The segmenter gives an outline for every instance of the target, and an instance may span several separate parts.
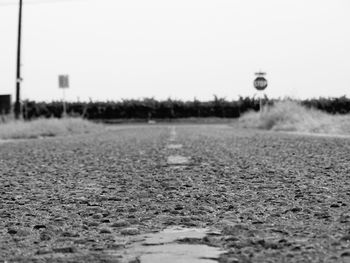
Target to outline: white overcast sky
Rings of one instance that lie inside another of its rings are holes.
[[[60,99],[63,91],[58,89],[58,74],[70,74],[71,86],[66,93],[69,100],[115,100],[133,98],[154,97],[158,99],[174,98],[188,100],[195,98],[202,100],[212,99],[214,94],[231,100],[240,96],[252,96],[257,93],[253,87],[254,71],[265,70],[270,84],[265,93],[271,97],[291,96],[297,98],[326,96],[335,97],[345,95],[350,96],[350,0],[344,0],[83,0],[79,1],[47,0],[23,0],[23,78],[22,99],[30,99],[51,101]],[[16,47],[18,0],[0,0],[0,94],[14,94],[15,89]]]

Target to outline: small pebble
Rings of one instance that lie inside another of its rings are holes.
[[[110,229],[104,228],[100,230],[100,233],[103,234],[111,234],[112,232]]]
[[[180,204],[177,204],[174,208],[174,210],[180,210],[184,209],[184,206]]]
[[[18,235],[21,236],[29,236],[31,233],[32,232],[26,229],[18,229],[17,232]]]
[[[95,222],[87,222],[87,225],[93,227],[95,227],[99,225],[99,223]]]
[[[51,232],[47,231],[44,231],[40,233],[40,240],[43,241],[48,241],[52,239],[53,234]]]
[[[136,258],[131,260],[127,263],[141,263],[141,260],[139,258]]]
[[[56,253],[76,253],[77,251],[78,250],[74,247],[64,247],[60,248],[53,248],[53,251]]]
[[[91,217],[94,219],[99,219],[103,218],[103,215],[100,213],[96,213],[98,214],[95,214]]]
[[[124,228],[126,229],[122,229],[121,232],[122,235],[137,235],[139,234],[139,230],[136,228]]]
[[[350,235],[345,235],[340,239],[343,241],[350,241]]]
[[[52,253],[52,251],[48,249],[41,249],[37,250],[35,254],[38,255],[43,255]]]
[[[46,229],[46,226],[44,225],[36,225],[32,228],[36,230],[42,229]]]
[[[302,210],[303,209],[299,207],[295,207],[289,210],[294,213],[301,212]]]
[[[17,234],[17,230],[12,228],[10,228],[9,230],[8,228],[8,233],[12,235]]]
[[[119,220],[115,222],[110,226],[114,227],[126,227],[130,225],[128,221],[124,220],[120,219],[122,220]]]
[[[108,211],[103,211],[102,214],[103,217],[108,217],[110,214],[110,212]]]
[[[346,251],[342,253],[341,256],[342,257],[350,257],[350,251]]]
[[[79,234],[75,232],[71,232],[67,231],[68,232],[63,232],[61,235],[61,236],[66,237],[79,237],[80,235]]]

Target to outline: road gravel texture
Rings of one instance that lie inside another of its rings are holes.
[[[237,129],[226,125],[140,125],[136,126],[112,127],[104,133],[2,143],[0,150],[0,262],[123,262],[123,250],[137,235],[159,231],[170,226],[194,227],[215,229],[217,234],[185,242],[221,247],[226,252],[220,256],[219,262],[350,262],[350,154],[350,138],[317,137]],[[170,156],[180,156],[188,158],[188,162],[180,165],[166,163]],[[168,147],[170,143],[179,147]]]

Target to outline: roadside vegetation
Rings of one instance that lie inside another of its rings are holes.
[[[259,105],[259,101],[257,98],[241,97],[237,100],[231,101],[215,96],[212,101],[200,101],[195,99],[191,101],[184,101],[171,99],[163,100],[157,100],[153,98],[146,98],[139,100],[103,101],[77,102],[71,102],[67,103],[67,111],[70,116],[81,116],[84,118],[94,120],[151,120],[163,120],[187,118],[207,118],[211,117],[218,118],[238,118],[242,112],[253,109],[258,111]],[[50,102],[43,102],[25,101],[23,104],[24,108],[23,117],[26,119],[32,119],[40,117],[61,117],[62,111],[62,103],[58,101]]]
[[[206,118],[210,117],[219,118],[237,118],[249,111],[255,111],[259,110],[259,99],[255,97],[240,97],[236,100],[229,100],[215,96],[209,101],[200,101],[195,99],[190,101],[184,101],[171,99],[163,100],[157,100],[153,98],[146,98],[139,100],[101,101],[79,102],[71,102],[67,103],[68,116],[79,116],[86,119],[97,120],[148,120],[152,119],[157,120],[161,120],[187,118]],[[62,113],[62,104],[60,101],[46,102],[24,101],[23,106],[23,119],[49,118],[51,117],[60,118]],[[304,100],[300,101],[301,104],[309,108],[314,108],[332,114],[343,114],[350,113],[350,99],[344,96],[337,98],[323,98]],[[278,100],[270,100],[265,96],[263,104],[272,104]]]
[[[0,124],[0,139],[25,139],[45,137],[61,136],[68,135],[95,132],[99,131],[103,129],[103,125],[93,123],[89,121],[78,118],[67,118],[57,119],[51,118],[49,119],[39,119],[31,121],[17,121],[11,120],[1,123]]]
[[[129,100],[100,102],[96,101],[84,102],[71,102],[67,103],[68,118],[62,118],[62,103],[58,101],[54,102],[46,102],[24,101],[23,106],[23,121],[17,122],[13,120],[8,120],[8,116],[1,116],[0,125],[0,139],[33,138],[83,133],[101,130],[103,126],[95,122],[112,123],[126,123],[147,122],[151,124],[158,122],[205,123],[231,123],[233,118],[237,118],[240,126],[270,130],[336,134],[350,134],[350,99],[344,96],[339,98],[322,98],[297,101],[289,100],[269,100],[266,96],[263,100],[264,111],[260,119],[259,106],[259,99],[255,97],[241,97],[237,100],[230,101],[215,96],[212,101],[184,101],[171,99],[159,101],[152,98],[147,98],[140,100]]]
[[[262,113],[258,112],[249,112],[243,115],[239,120],[239,125],[246,128],[254,128],[279,131],[290,131],[312,133],[339,134],[350,134],[350,114],[343,115],[337,114],[332,115],[313,108],[309,108],[303,105],[299,102],[288,100],[283,101],[275,102],[273,106],[265,106]]]

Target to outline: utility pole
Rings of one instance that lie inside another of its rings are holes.
[[[22,27],[22,0],[19,0],[19,10],[18,29],[18,33],[17,52],[17,64],[16,83],[16,99],[14,111],[15,111],[15,118],[18,119],[20,118],[21,112],[20,92],[22,78],[21,77],[21,47]]]

